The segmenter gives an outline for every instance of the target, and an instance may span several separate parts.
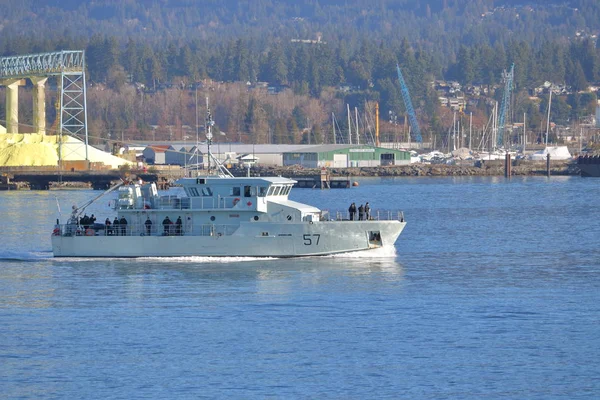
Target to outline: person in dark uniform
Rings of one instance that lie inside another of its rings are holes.
[[[126,230],[127,228],[127,220],[124,218],[126,217],[122,217],[119,222],[120,227],[122,236],[126,236],[127,232]]]
[[[356,207],[354,201],[350,206],[348,210],[349,212],[349,217],[351,221],[355,219],[356,211]]]
[[[168,216],[166,216],[162,223],[164,230],[164,231],[163,235],[168,236],[169,234],[169,233],[171,222]]]
[[[181,234],[182,236],[182,220],[180,216],[179,216],[176,221],[175,226],[176,224],[176,235],[180,236]]]
[[[113,232],[112,233],[111,222],[109,218],[106,218],[105,223],[106,235],[111,236]]]
[[[364,220],[364,206],[361,204],[358,209],[358,213],[359,217],[358,219],[361,221]]]
[[[369,202],[366,202],[364,209],[365,214],[365,218],[366,220],[370,220],[370,209]]]
[[[95,225],[96,217],[93,215],[95,214],[92,214],[89,219],[89,225],[93,227],[94,223]]]
[[[149,237],[151,234],[152,222],[148,216],[147,219],[145,222],[146,229],[146,233]]]
[[[120,232],[119,221],[115,216],[113,223],[113,229],[116,236],[119,236]]]

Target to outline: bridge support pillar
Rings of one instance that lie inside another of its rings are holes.
[[[24,80],[20,79],[14,79],[12,80],[5,80],[0,83],[1,84],[6,86],[6,113],[7,129],[7,133],[19,133],[18,102],[18,87],[24,85]]]
[[[33,121],[34,129],[36,133],[45,134],[46,132],[45,88],[45,85],[48,79],[47,77],[30,77],[30,79],[34,85],[33,90]]]

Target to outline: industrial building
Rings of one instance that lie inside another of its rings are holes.
[[[170,145],[150,145],[145,148],[142,153],[144,158],[145,162],[149,164],[154,164],[163,165],[167,164],[168,156],[167,158],[167,153],[174,153],[175,151],[174,147]]]
[[[281,145],[265,144],[261,145],[228,143],[213,143],[211,147],[211,152],[214,157],[226,164],[242,164],[250,160],[260,165],[275,166],[283,166],[283,152],[288,152],[306,149],[315,146],[299,145]],[[183,142],[163,142],[143,143],[139,142],[128,147],[133,148],[139,148],[140,145],[145,146],[142,153],[145,163],[159,165],[164,164],[185,166],[183,165],[208,164],[208,158],[204,156],[208,153],[208,147],[205,142],[198,145],[190,145]]]
[[[177,151],[167,153],[167,164],[176,165],[197,165],[203,163],[203,158],[202,154],[198,151],[196,145],[185,145],[181,146],[173,146]]]
[[[410,152],[401,150],[383,148],[366,145],[323,145],[309,146],[305,149],[283,153],[283,166],[298,165],[308,168],[332,167],[336,168],[355,167],[372,167],[390,165],[406,165],[410,164]]]
[[[211,154],[227,165],[251,163],[266,166],[279,166],[298,165],[308,168],[333,167],[339,168],[352,167],[372,167],[386,165],[403,165],[410,164],[410,153],[407,151],[377,147],[369,145],[277,145],[267,144],[261,145],[224,143],[214,143],[211,147]],[[184,146],[178,143],[167,144],[162,143],[148,145],[143,152],[145,161],[150,164],[188,165],[193,164],[208,164],[208,158],[204,156],[209,151],[206,143],[199,144],[196,152],[196,146]],[[194,162],[189,159],[192,154],[196,154]]]

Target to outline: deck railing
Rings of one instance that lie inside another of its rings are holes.
[[[256,203],[256,197],[232,196],[212,196],[184,197],[173,195],[165,195],[151,201],[145,198],[141,203],[143,207],[157,210],[178,210],[199,209],[232,209],[240,202],[245,205],[247,202]],[[113,210],[126,209],[136,209],[135,202],[132,198],[122,198],[110,203]],[[143,208],[138,204],[137,209]],[[258,197],[259,200],[264,197]]]
[[[206,224],[195,226],[178,225],[174,223],[169,225],[155,224],[148,226],[144,224],[111,225],[107,226],[103,224],[96,223],[92,225],[70,224],[60,224],[55,226],[53,235],[60,236],[228,236],[233,234],[239,227],[239,225],[227,224]],[[330,211],[324,210],[321,215],[321,221],[396,221],[404,222],[404,216],[402,211],[380,210],[376,210],[368,215],[364,214],[362,219],[357,212],[352,219],[348,211]]]
[[[187,227],[183,225],[172,224],[166,225],[155,224],[148,226],[144,224],[111,225],[107,226],[103,224],[85,225],[69,224],[61,224],[54,227],[53,235],[62,236],[228,236],[233,234],[239,227],[239,225],[211,224],[205,224],[198,226]]]
[[[357,212],[352,216],[351,216],[349,211],[339,211],[329,211],[328,214],[330,220],[341,221],[358,221],[362,220],[367,221],[394,221],[398,220],[399,221],[404,222],[404,216],[402,211],[384,210],[375,210],[368,213],[363,213],[362,216]]]

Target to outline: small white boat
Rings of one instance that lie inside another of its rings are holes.
[[[529,156],[530,159],[534,161],[543,161],[547,160],[548,155],[550,155],[551,160],[568,160],[573,159],[569,151],[567,146],[558,146],[550,147],[548,146],[541,150],[534,153]]]

